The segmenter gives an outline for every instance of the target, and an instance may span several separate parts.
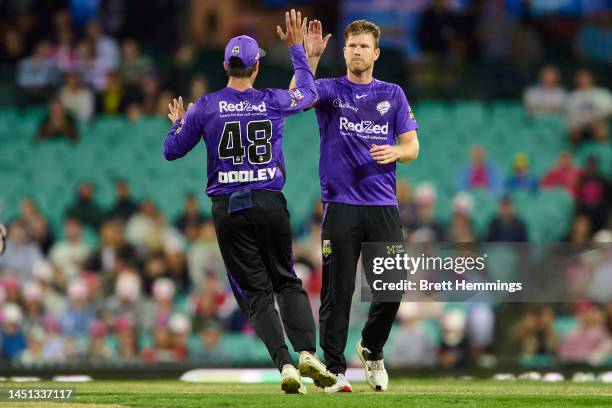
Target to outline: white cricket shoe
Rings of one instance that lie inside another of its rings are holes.
[[[388,386],[388,375],[384,365],[384,359],[375,360],[371,359],[371,351],[361,345],[361,340],[359,340],[355,347],[357,354],[365,369],[365,376],[368,384],[374,391],[381,392],[386,390]]]
[[[336,376],[328,371],[326,367],[315,354],[305,351],[300,352],[298,368],[301,376],[312,378],[316,386],[323,388],[333,386],[336,382]]]
[[[293,365],[287,364],[283,366],[281,373],[281,387],[284,392],[288,394],[304,394],[307,392],[305,387],[302,384],[300,375],[297,370]]]
[[[325,388],[325,393],[345,393],[352,392],[352,388],[350,384],[346,378],[344,374],[338,374],[334,377],[336,377],[336,381],[334,385]]]

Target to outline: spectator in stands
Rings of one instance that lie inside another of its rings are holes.
[[[63,335],[76,337],[81,336],[88,332],[89,328],[95,317],[95,311],[93,305],[90,304],[86,285],[83,280],[79,278],[75,278],[68,284],[68,295],[69,303],[66,308],[59,316],[60,323]]]
[[[64,84],[59,93],[59,97],[66,110],[76,118],[81,121],[86,122],[91,119],[94,111],[95,103],[94,93],[89,89],[81,85],[79,77],[76,72],[68,72],[64,78]]]
[[[512,44],[517,27],[517,23],[514,17],[507,11],[504,0],[491,0],[484,3],[483,11],[479,25],[479,36],[482,44],[484,56],[490,61],[499,62],[503,62],[508,61],[511,56]]]
[[[421,317],[420,303],[412,302],[406,302],[401,304],[397,314],[401,324],[391,341],[390,350],[391,360],[395,368],[412,368],[427,367],[435,365],[437,361],[437,355],[436,346],[430,336],[427,332]]]
[[[42,303],[46,312],[55,315],[61,312],[65,306],[65,297],[55,289],[59,286],[54,283],[54,270],[48,262],[44,261],[38,261],[34,267],[34,282],[40,285],[42,292]]]
[[[58,363],[62,363],[66,361],[69,353],[69,344],[63,336],[62,337],[60,323],[56,317],[52,315],[47,315],[43,320],[43,328],[45,332],[44,338],[45,338],[43,348],[44,362]]]
[[[578,302],[575,306],[575,313],[578,320],[578,325],[563,339],[559,342],[558,356],[562,362],[571,363],[588,363],[593,365],[597,365],[603,363],[607,357],[612,354],[612,339],[607,330],[605,324],[605,317],[603,311],[595,304],[588,302]]]
[[[486,240],[489,242],[527,242],[528,240],[527,229],[523,221],[518,217],[514,213],[512,202],[509,196],[505,196],[500,200],[499,212],[490,222]]]
[[[24,325],[24,332],[29,333],[30,329],[38,326],[42,326],[45,313],[45,309],[43,301],[44,291],[43,287],[38,281],[28,281],[23,286],[22,295],[23,303]]]
[[[449,309],[444,314],[441,319],[442,336],[439,351],[439,362],[441,366],[445,368],[456,367],[460,367],[464,366],[470,362],[470,344],[466,329],[466,317],[463,311],[456,309]]]
[[[595,15],[592,22],[585,23],[578,34],[576,41],[576,48],[578,56],[589,61],[612,64],[612,11],[608,11],[600,12]]]
[[[61,101],[58,97],[54,97],[49,101],[48,108],[48,113],[43,119],[39,128],[37,136],[37,140],[56,139],[67,139],[72,142],[76,142],[79,137],[79,133],[76,127],[76,122],[74,117],[66,111]]]
[[[188,234],[187,229],[194,226],[196,234],[200,226],[207,218],[201,210],[200,210],[197,196],[193,193],[188,193],[185,197],[184,208],[183,212],[178,216],[174,224],[182,233],[193,239],[195,235],[192,233]]]
[[[463,243],[470,243],[476,241],[476,236],[470,219],[470,215],[473,207],[473,201],[469,194],[459,192],[453,199],[453,217],[451,223],[446,232],[445,238],[448,242]]]
[[[154,66],[150,58],[140,53],[140,47],[137,41],[131,37],[124,40],[122,47],[122,60],[120,64],[119,73],[124,84],[129,87],[131,86],[138,87],[145,76],[153,73]]]
[[[219,319],[219,315],[220,309],[227,299],[227,296],[220,278],[213,273],[208,272],[204,274],[203,280],[201,285],[196,292],[192,294],[189,302],[193,319],[193,325],[196,331],[200,329],[204,323],[212,320],[215,321]]]
[[[159,79],[153,74],[143,76],[145,77],[141,79],[141,89],[140,93],[141,95],[140,102],[142,109],[143,114],[152,116],[157,115],[158,107],[159,100],[161,91]]]
[[[92,43],[95,51],[95,59],[99,61],[103,64],[103,71],[108,72],[113,71],[119,68],[120,58],[119,46],[114,38],[103,33],[101,24],[98,21],[92,20],[85,26],[85,33],[86,39]]]
[[[408,180],[404,179],[398,179],[396,185],[396,197],[397,197],[400,220],[404,226],[405,225],[414,221],[416,214],[416,205],[414,202],[412,190]]]
[[[5,303],[2,310],[3,314],[2,329],[0,332],[0,338],[1,344],[0,351],[0,355],[10,360],[18,358],[21,353],[27,348],[27,340],[21,326],[23,321],[23,317],[22,312],[18,305],[14,303]]]
[[[171,316],[168,324],[171,334],[171,342],[175,360],[179,362],[183,362],[187,359],[188,353],[188,342],[191,331],[191,323],[188,317],[183,314],[176,313]]]
[[[523,191],[534,194],[538,192],[538,182],[535,176],[531,175],[529,171],[529,160],[526,154],[522,153],[516,153],[513,159],[513,168],[511,173],[506,180],[505,187],[506,192],[510,192],[511,193],[519,191]]]
[[[572,197],[576,197],[576,190],[580,175],[580,170],[574,165],[572,157],[570,153],[566,151],[563,151],[559,154],[557,162],[554,167],[549,170],[542,178],[540,184],[542,189],[553,188],[564,188]]]
[[[141,300],[141,280],[136,270],[128,268],[120,272],[115,281],[114,294],[106,300],[104,307],[104,313],[109,320],[121,317],[126,319],[133,324],[139,326],[143,323],[142,318],[142,310],[143,306]]]
[[[177,239],[170,239],[165,246],[165,254],[169,277],[175,282],[178,294],[186,295],[192,286],[192,283],[190,279],[186,256],[185,255],[185,246],[183,242]]]
[[[64,224],[64,240],[56,243],[52,248],[50,252],[49,259],[61,274],[63,279],[70,280],[76,277],[83,269],[85,262],[89,256],[90,250],[86,244],[82,240],[82,226],[80,221],[76,218],[68,217]]]
[[[149,295],[153,295],[154,283],[160,279],[169,277],[168,266],[167,267],[165,256],[162,252],[158,251],[148,255],[144,263],[143,284],[145,292]]]
[[[57,83],[59,79],[59,72],[54,62],[50,57],[50,45],[46,40],[37,45],[32,55],[20,61],[17,68],[17,83],[24,93],[26,102],[38,103],[47,100],[52,91],[52,89]]]
[[[32,240],[38,243],[42,252],[46,255],[54,241],[53,235],[49,228],[46,220],[39,210],[34,201],[30,198],[24,198],[20,204],[20,213],[19,218],[24,224],[28,233]]]
[[[222,332],[222,328],[219,322],[214,320],[209,320],[204,323],[199,331],[200,342],[199,347],[192,349],[189,354],[191,359],[197,360],[215,360],[222,361],[230,357],[228,352],[224,352],[221,346]]]
[[[25,56],[25,48],[24,41],[18,30],[14,29],[9,29],[2,34],[2,42],[0,48],[0,64],[14,65]]]
[[[487,161],[484,147],[480,145],[473,145],[471,149],[471,164],[460,170],[457,185],[459,191],[464,191],[472,189],[483,189],[488,191],[495,197],[501,195],[502,189],[502,176],[501,171],[496,164]]]
[[[554,326],[554,313],[551,307],[544,306],[539,308],[534,311],[528,311],[517,325],[512,330],[513,336],[519,340],[520,344],[521,356],[527,357],[542,356],[554,356],[557,345],[557,341]]]
[[[156,113],[158,117],[163,118],[167,117],[168,107],[172,102],[174,98],[174,94],[168,90],[163,90],[159,96],[158,102],[157,113]]]
[[[115,194],[116,200],[115,204],[109,213],[109,217],[119,219],[122,223],[126,223],[131,216],[137,211],[138,207],[137,203],[132,199],[129,188],[128,182],[125,180],[117,180],[115,183]]]
[[[207,94],[209,90],[208,81],[205,76],[201,74],[197,74],[192,78],[190,86],[190,96],[188,101],[194,103],[201,97]]]
[[[110,220],[103,223],[100,230],[100,246],[87,261],[85,266],[87,270],[99,272],[103,272],[103,275],[116,276],[122,268],[135,262],[137,256],[135,248],[130,244],[125,241],[122,224],[114,220]]]
[[[50,56],[57,67],[62,73],[76,71],[80,66],[80,56],[77,48],[75,44],[74,35],[73,31],[69,28],[67,29],[61,29],[58,34],[57,39],[57,43],[52,46]]]
[[[434,214],[436,199],[436,193],[435,186],[430,183],[421,183],[416,188],[415,195],[416,211],[416,215],[413,221],[404,226],[410,239],[417,231],[424,232],[425,230],[427,235],[434,241],[439,241],[443,240],[444,232],[443,226],[439,222],[434,219]]]
[[[119,75],[114,72],[109,72],[106,77],[106,87],[98,94],[96,102],[96,110],[99,114],[108,115],[117,115],[124,112],[128,103],[125,91]]]
[[[155,280],[152,286],[152,293],[153,299],[146,301],[143,309],[142,324],[142,328],[145,330],[151,330],[158,325],[166,326],[170,318],[174,311],[174,306],[173,302],[175,294],[175,284],[171,279],[164,277],[160,277]]]
[[[591,155],[588,159],[578,180],[576,201],[577,207],[577,213],[586,215],[590,220],[593,231],[597,231],[605,226],[607,220],[608,212],[612,205],[612,184],[604,177],[600,174],[597,159]]]
[[[89,336],[90,340],[89,347],[88,359],[94,363],[107,362],[111,362],[115,357],[113,349],[108,346],[107,341],[108,330],[107,325],[103,322],[95,319],[91,324],[89,330]]]
[[[44,349],[45,334],[42,328],[37,326],[30,330],[29,331],[27,337],[27,348],[19,355],[18,359],[19,363],[28,366],[39,365],[45,362]]]
[[[540,71],[538,84],[530,87],[524,92],[523,99],[524,108],[528,114],[535,116],[543,116],[551,114],[562,113],[564,110],[567,97],[567,93],[560,83],[560,74],[557,67],[551,65],[543,67]]]
[[[33,241],[38,244],[43,254],[47,256],[49,252],[51,247],[55,243],[54,238],[51,230],[46,219],[41,216],[37,216],[30,222],[29,229],[29,233]]]
[[[161,231],[158,224],[159,215],[159,210],[151,200],[145,200],[141,202],[139,210],[130,218],[126,226],[125,231],[126,240],[135,247],[138,253],[142,256],[163,248],[163,231]]]
[[[95,43],[89,40],[82,40],[77,47],[78,53],[78,72],[86,85],[92,88],[97,92],[104,90],[107,86],[108,81],[107,76],[109,73],[105,62],[97,58],[96,55]]]
[[[225,275],[225,268],[216,237],[214,225],[211,220],[207,220],[199,227],[197,240],[194,241],[188,250],[187,257],[190,279],[193,283],[194,287],[200,287],[204,278],[204,274],[209,271],[213,272],[220,277]]]
[[[418,39],[421,50],[426,54],[443,58],[447,57],[457,41],[457,18],[451,9],[449,0],[434,0],[423,12],[418,30]]]
[[[606,89],[597,87],[596,86],[592,73],[584,69],[577,72],[575,78],[576,89],[571,92],[568,98],[566,108],[566,115],[569,127],[571,141],[576,145],[584,139],[591,139],[600,142],[607,140],[608,136],[608,127],[606,122],[612,113],[612,93]]]
[[[79,220],[83,225],[92,227],[97,230],[104,218],[104,213],[95,200],[94,194],[95,194],[94,185],[90,182],[86,181],[79,184],[76,201],[67,211],[67,216]]]
[[[174,54],[169,72],[167,78],[167,84],[176,95],[185,95],[190,94],[192,80],[198,73],[198,69],[196,61],[196,48],[189,44],[183,44],[178,48]],[[189,100],[185,102],[195,102],[195,100]]]
[[[574,243],[578,243],[585,244],[591,242],[592,231],[591,224],[589,218],[584,215],[577,215],[573,221],[571,230],[568,237],[564,240]]]
[[[10,275],[23,281],[31,279],[33,275],[33,270],[36,263],[43,259],[40,249],[36,243],[30,241],[23,221],[16,220],[10,224],[6,251],[0,258],[0,271],[4,275]]]
[[[118,341],[116,353],[114,350],[113,352],[119,362],[133,362],[138,361],[138,350],[137,333],[135,323],[129,318],[122,316],[117,316],[113,322],[114,331]]]

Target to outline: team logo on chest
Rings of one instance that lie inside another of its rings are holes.
[[[378,103],[376,107],[377,110],[381,115],[382,116],[389,111],[391,105],[390,105],[389,101],[385,101]]]

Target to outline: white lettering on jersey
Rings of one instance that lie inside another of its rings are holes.
[[[266,112],[266,108],[265,101],[263,101],[258,105],[254,105],[247,101],[242,101],[236,104],[225,101],[219,101],[219,113],[228,112],[259,112],[263,113]]]
[[[252,170],[230,171],[227,172],[221,171],[218,174],[218,182],[222,184],[235,183],[252,182],[272,180],[276,175],[277,171],[277,167],[270,168],[264,168],[256,170]]]
[[[345,130],[352,131],[358,133],[365,134],[388,135],[388,121],[383,125],[374,125],[374,122],[370,121],[362,121],[358,123],[354,123],[350,121],[345,117],[340,117],[340,130]]]

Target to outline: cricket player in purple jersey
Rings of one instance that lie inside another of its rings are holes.
[[[320,159],[319,168],[322,200],[324,204],[322,232],[323,276],[320,313],[320,340],[328,369],[337,376],[336,384],[325,389],[329,392],[352,392],[351,386],[344,376],[347,364],[344,355],[347,339],[351,301],[355,286],[355,275],[362,242],[404,242],[396,195],[396,162],[408,162],[417,159],[419,147],[416,131],[418,127],[404,93],[399,86],[373,78],[373,67],[380,54],[379,48],[380,30],[376,25],[363,19],[350,24],[345,31],[344,56],[348,71],[345,77],[315,80],[318,98],[314,106],[320,131]],[[383,347],[388,338],[401,298],[394,302],[373,302],[356,351],[365,369],[366,379],[371,388],[377,391],[385,391],[389,384],[383,358]],[[310,22],[304,42],[310,66],[313,73],[331,35],[323,37],[321,23],[315,20]]]
[[[337,380],[316,357],[316,329],[308,297],[293,269],[289,216],[282,190],[285,180],[285,169],[282,148],[283,122],[285,117],[302,111],[316,100],[316,89],[303,46],[306,19],[302,20],[301,13],[291,10],[286,16],[286,32],[277,26],[278,36],[288,45],[296,77],[296,87],[290,90],[276,89],[255,90],[253,85],[259,70],[259,58],[263,53],[254,39],[245,35],[232,38],[225,48],[224,67],[229,77],[228,85],[222,90],[203,96],[184,113],[182,98],[170,105],[169,119],[174,123],[164,142],[164,155],[167,160],[174,160],[184,156],[203,138],[206,145],[208,181],[206,191],[213,201],[212,213],[220,248],[235,297],[268,350],[281,374],[282,389],[288,393],[304,393],[300,375],[311,377],[318,387],[332,386]],[[297,370],[294,365],[284,340],[283,326],[293,347],[300,355]],[[283,325],[274,306],[274,293],[278,303]]]

